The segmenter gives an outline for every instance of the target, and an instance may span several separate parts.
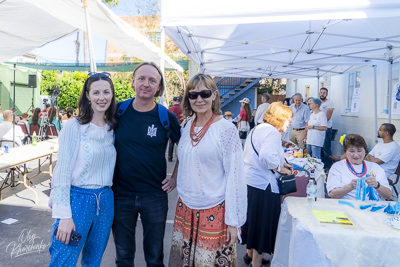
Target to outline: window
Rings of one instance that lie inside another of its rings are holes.
[[[361,84],[360,71],[356,71],[358,72],[350,73],[349,72],[348,89],[347,101],[346,110],[350,111],[351,109],[352,111],[352,105],[353,99],[354,89],[359,89]],[[354,106],[353,109],[354,111]]]
[[[150,41],[158,45],[161,43],[161,33],[159,32],[149,32],[148,35],[149,42]]]

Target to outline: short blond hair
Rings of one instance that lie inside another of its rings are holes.
[[[289,107],[284,105],[280,102],[273,102],[268,108],[265,113],[264,120],[263,118],[264,122],[265,122],[270,124],[276,128],[281,128],[284,126],[285,122],[291,119],[293,114],[290,108]]]
[[[184,93],[181,105],[184,118],[190,117],[190,116],[194,115],[194,112],[191,107],[189,102],[188,93],[192,90],[199,86],[202,86],[208,89],[213,90],[217,93],[216,97],[212,104],[212,111],[217,115],[221,115],[222,113],[220,109],[220,105],[221,101],[218,90],[217,86],[213,79],[210,75],[201,73],[199,73],[195,75],[187,82],[186,89]]]

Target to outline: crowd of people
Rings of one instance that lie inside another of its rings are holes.
[[[58,135],[59,131],[66,125],[67,121],[73,118],[74,114],[74,110],[72,107],[68,107],[65,112],[63,111],[59,112],[57,107],[46,104],[44,109],[37,108],[31,109],[31,114],[23,113],[20,116],[16,115],[16,110],[12,109],[2,111],[0,104],[0,146],[5,146],[3,144],[20,146],[26,144],[32,137],[34,133],[38,136],[46,134],[46,127],[53,126],[57,133],[53,135]]]
[[[182,97],[174,97],[172,107],[168,109],[153,100],[163,94],[164,82],[161,70],[153,62],[143,62],[133,71],[132,88],[136,94],[135,98],[116,104],[114,86],[109,73],[90,73],[84,84],[78,103],[79,114],[75,116],[73,108],[68,108],[62,118],[53,107],[45,112],[35,108],[31,117],[24,113],[19,123],[26,125],[40,125],[43,119],[60,127],[58,161],[53,175],[50,202],[53,218],[50,266],[75,266],[80,254],[82,266],[99,266],[112,231],[116,252],[116,266],[134,266],[136,247],[136,230],[139,217],[143,227],[143,249],[147,266],[164,266],[164,238],[168,207],[168,194],[176,188],[178,194],[168,266],[237,266],[238,256],[236,250],[238,241],[247,247],[242,259],[252,267],[259,267],[267,263],[264,254],[273,254],[281,207],[281,197],[276,177],[293,174],[293,166],[286,162],[282,140],[284,136],[316,158],[329,160],[326,168],[330,169],[326,187],[329,197],[354,199],[358,178],[363,177],[370,190],[383,200],[392,198],[387,176],[393,174],[400,159],[399,146],[392,138],[396,130],[393,124],[382,124],[377,135],[384,140],[368,154],[365,140],[360,135],[348,134],[344,141],[342,159],[330,156],[330,146],[334,105],[327,97],[329,89],[321,88],[319,98],[306,99],[305,104],[300,93],[282,102],[269,103],[269,94],[262,95],[262,103],[255,112],[251,111],[249,98],[240,101],[242,107],[236,122],[231,111],[222,114],[220,109],[221,99],[213,77],[198,73],[189,80]],[[0,124],[0,137],[6,137],[12,127],[14,112],[6,109],[2,114],[4,122]],[[167,161],[173,161],[173,148],[177,145],[175,165],[171,176],[167,176]],[[168,147],[168,159],[164,155]]]

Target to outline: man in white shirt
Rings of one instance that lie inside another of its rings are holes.
[[[324,145],[322,149],[322,162],[324,163],[324,167],[325,169],[329,169],[332,164],[332,162],[330,158],[331,154],[331,150],[332,128],[332,116],[334,109],[334,104],[331,100],[327,99],[328,93],[328,89],[324,87],[323,86],[320,90],[319,95],[320,99],[322,102],[320,109],[326,114],[327,118],[327,129],[325,137]]]
[[[257,107],[257,109],[254,121],[256,126],[257,125],[260,124],[264,122],[263,120],[265,115],[265,111],[267,110],[270,105],[268,102],[270,98],[270,96],[268,93],[264,93],[262,96],[262,104]]]
[[[303,103],[302,95],[299,93],[295,93],[292,98],[294,103],[290,105],[290,109],[292,110],[293,114],[292,121],[291,119],[292,132],[290,137],[290,141],[296,144],[299,148],[304,149],[305,145],[303,141],[307,133],[306,129],[306,124],[310,118],[310,110],[307,105]]]
[[[24,133],[22,131],[21,127],[16,125],[13,125],[14,115],[12,111],[10,110],[6,110],[3,112],[3,116],[5,121],[0,124],[0,140],[5,141],[3,140],[11,141],[12,143],[13,137],[13,129],[15,129],[15,142],[18,146],[22,146],[22,141],[25,137]]]
[[[387,178],[394,174],[396,170],[400,160],[400,147],[398,143],[393,140],[393,136],[396,131],[395,125],[389,123],[385,123],[380,126],[378,133],[378,138],[382,138],[383,142],[377,144],[364,159],[379,164],[384,170]]]

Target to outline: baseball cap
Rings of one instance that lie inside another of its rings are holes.
[[[173,97],[173,101],[180,101],[180,97]]]
[[[249,104],[250,104],[251,101],[247,98],[243,98],[243,99],[238,102]]]

